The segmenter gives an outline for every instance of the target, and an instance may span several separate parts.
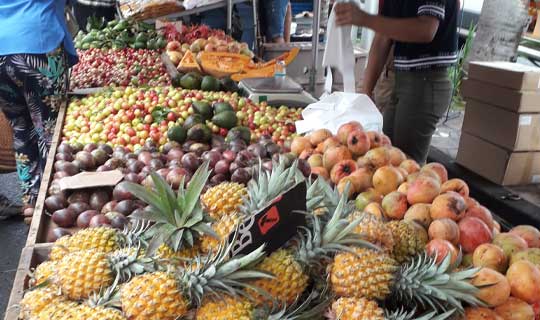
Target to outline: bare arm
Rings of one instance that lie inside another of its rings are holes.
[[[336,22],[337,25],[354,25],[366,27],[372,29],[377,33],[394,40],[402,42],[425,43],[431,42],[435,36],[439,26],[439,21],[436,17],[430,16],[421,16],[410,18],[390,18],[378,15],[371,15],[358,8],[354,3],[340,3],[335,6]]]
[[[371,47],[369,54],[368,63],[365,73],[365,77],[363,83],[363,92],[371,97],[376,84],[387,61],[390,50],[391,49],[392,41],[388,38],[377,33],[374,38]]]

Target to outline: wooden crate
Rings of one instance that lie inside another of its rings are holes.
[[[8,305],[5,314],[5,320],[17,320],[19,313],[19,304],[24,294],[24,292],[28,287],[28,282],[30,278],[30,271],[39,264],[47,259],[52,246],[52,244],[36,244],[38,245],[26,247],[22,250],[15,278],[13,284]]]
[[[61,143],[63,127],[67,110],[67,102],[61,106],[59,111],[57,121],[50,148],[40,187],[38,196],[35,207],[32,222],[28,234],[26,245],[28,248],[38,243],[46,242],[47,233],[51,220],[49,216],[45,214],[44,203],[50,183],[52,182],[53,171],[53,167],[55,160],[55,156],[58,145]]]

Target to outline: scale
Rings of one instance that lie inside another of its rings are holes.
[[[258,103],[266,101],[270,106],[277,107],[284,105],[289,107],[298,108],[303,108],[312,103],[317,102],[315,98],[303,89],[300,85],[290,78],[286,76],[282,77],[258,78],[250,78],[240,81],[239,87],[245,91],[245,96],[246,96],[253,101]]]

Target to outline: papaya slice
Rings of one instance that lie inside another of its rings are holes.
[[[249,64],[251,60],[248,56],[244,55],[225,52],[208,52],[204,51],[206,52],[201,52],[200,57],[201,66],[204,72],[215,77],[220,78],[231,76],[231,75],[242,72],[244,70],[245,66]]]
[[[185,73],[190,72],[201,72],[201,68],[195,57],[189,49],[184,55],[177,67],[177,69],[181,72]]]

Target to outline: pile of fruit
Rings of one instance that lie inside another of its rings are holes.
[[[86,32],[81,30],[75,37],[74,42],[77,49],[85,50],[93,48],[96,49],[123,49],[129,47],[135,49],[145,49],[156,50],[164,48],[167,44],[165,38],[156,31],[154,25],[141,22],[135,22],[128,20],[112,20],[107,23],[102,19],[90,17],[86,27]]]
[[[258,105],[245,98],[238,97],[237,93],[192,91],[168,87],[138,88],[129,87],[100,93],[80,99],[73,99],[68,108],[63,130],[63,140],[72,143],[107,143],[113,146],[122,146],[132,151],[139,149],[149,140],[161,146],[168,142],[167,134],[170,128],[184,126],[186,131],[197,125],[199,133],[193,132],[193,139],[189,137],[180,128],[178,134],[171,132],[179,142],[185,139],[204,142],[209,140],[209,131],[227,137],[230,129],[236,126],[243,126],[249,128],[252,141],[257,141],[264,135],[270,135],[273,141],[281,145],[288,139],[295,136],[294,122],[300,119],[302,110],[283,107],[275,109],[262,104]],[[216,107],[222,111],[216,113]]]
[[[127,48],[118,50],[112,49],[91,49],[83,51],[78,51],[79,59],[79,63],[73,67],[70,86],[75,89],[90,88],[112,86],[126,86],[130,85],[137,86],[145,85],[152,86],[165,86],[170,84],[170,80],[160,56],[159,52],[152,50],[136,49]]]
[[[394,252],[394,258],[398,261],[403,261],[400,252],[406,255],[413,251],[424,250],[435,257],[440,264],[446,256],[451,256],[451,263],[459,262],[461,253],[465,254],[460,265],[481,268],[471,283],[482,288],[476,295],[489,308],[472,308],[466,310],[466,319],[498,319],[496,314],[504,319],[532,319],[540,313],[540,231],[532,226],[519,226],[501,234],[501,228],[489,210],[470,197],[468,185],[461,179],[449,179],[445,167],[434,162],[421,167],[413,160],[407,159],[401,150],[392,146],[388,138],[382,134],[364,131],[358,122],[349,122],[340,127],[335,137],[326,129],[317,130],[304,137],[296,137],[291,143],[291,151],[302,159],[306,159],[311,167],[312,174],[320,176],[334,184],[339,191],[355,201],[355,208],[392,222],[402,221],[415,226],[401,230],[416,235],[409,238],[408,248],[399,243],[382,241],[382,246]]]
[[[276,160],[284,150],[267,137],[250,145],[249,131],[231,130],[226,143],[223,137],[216,135],[204,143],[192,141],[181,144],[174,142],[166,143],[160,153],[154,143],[148,142],[136,152],[132,153],[122,147],[113,148],[104,144],[99,145],[92,143],[86,145],[62,143],[58,148],[55,158],[53,179],[48,190],[48,196],[45,200],[46,213],[50,215],[53,223],[49,228],[48,241],[54,242],[57,238],[70,233],[79,228],[106,226],[122,229],[127,223],[127,217],[145,208],[145,203],[135,199],[125,188],[126,183],[122,182],[112,188],[104,187],[71,191],[62,191],[58,180],[84,172],[120,170],[124,175],[124,181],[151,186],[152,180],[149,172],[156,172],[175,190],[179,189],[182,179],[187,183],[201,164],[206,160],[211,171],[205,189],[227,181],[235,183],[222,187],[229,187],[247,184],[258,167],[260,158],[262,167],[268,170],[272,169],[272,158]],[[306,161],[300,161],[299,166],[307,176],[310,172]],[[294,161],[294,156],[289,153],[287,160]]]

